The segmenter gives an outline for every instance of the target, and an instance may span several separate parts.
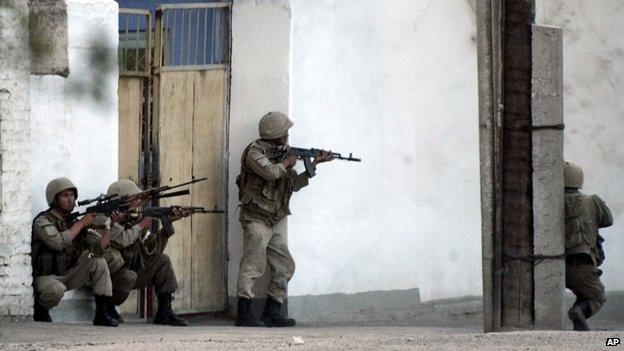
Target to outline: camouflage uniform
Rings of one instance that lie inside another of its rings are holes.
[[[241,172],[236,181],[239,189],[240,219],[244,232],[243,253],[239,268],[237,287],[238,307],[237,326],[254,327],[263,325],[251,314],[251,300],[254,296],[252,289],[257,278],[263,275],[268,264],[270,271],[270,283],[267,290],[267,298],[265,308],[260,320],[266,326],[282,327],[296,325],[295,320],[284,317],[280,311],[286,295],[287,284],[292,277],[295,269],[295,263],[288,249],[286,233],[280,228],[286,227],[280,224],[290,212],[289,201],[292,194],[309,184],[308,173],[297,174],[293,169],[287,169],[284,164],[275,159],[269,159],[265,154],[265,150],[274,146],[277,139],[279,145],[287,143],[288,129],[294,125],[287,116],[278,112],[270,112],[261,119],[259,125],[260,139],[253,142],[244,150],[241,160]]]
[[[34,219],[32,231],[32,245],[33,285],[37,302],[47,309],[54,307],[59,303],[65,291],[87,286],[91,288],[94,295],[112,296],[112,286],[106,261],[102,257],[103,251],[99,245],[99,237],[84,233],[71,240],[71,235],[69,229],[76,221],[67,222],[56,210],[50,209],[41,213]]]
[[[123,224],[114,224],[111,229],[111,251],[119,253],[124,264],[121,268],[113,273],[113,277],[121,277],[116,282],[113,278],[113,300],[118,306],[125,301],[131,290],[145,287],[153,283],[157,293],[174,293],[177,289],[177,279],[169,257],[163,253],[168,239],[163,230],[159,231],[157,235],[150,235],[144,243],[140,240],[148,233],[133,222]],[[134,277],[134,279],[122,278],[125,277]]]
[[[597,267],[600,255],[597,243],[598,239],[598,229],[613,225],[613,219],[610,211],[602,199],[596,195],[586,196],[576,189],[567,189],[565,194],[566,230],[566,285],[576,296],[578,300],[587,301],[590,312],[585,314],[587,319],[599,310],[606,300],[604,287],[600,280],[601,271]]]
[[[602,248],[602,238],[599,234],[599,228],[609,227],[614,223],[611,212],[602,199],[596,195],[584,195],[579,190],[583,184],[583,173],[581,167],[573,161],[566,161],[564,167],[565,199],[565,242],[566,264],[566,287],[574,293],[577,299],[568,314],[574,325],[574,330],[590,330],[585,320],[598,312],[606,300],[604,287],[600,280],[601,271],[598,267],[604,259],[604,252]]]
[[[274,160],[270,160],[263,154],[263,149],[271,146],[262,140],[257,140],[248,146],[243,154],[241,175],[239,176],[241,209],[239,218],[244,229],[244,249],[239,270],[237,293],[237,297],[254,298],[252,288],[256,278],[262,276],[268,264],[271,269],[271,281],[266,293],[278,302],[282,304],[285,296],[287,284],[294,272],[295,264],[288,249],[286,236],[277,224],[290,214],[289,205],[289,200],[292,193],[308,185],[308,177],[306,173],[298,175],[293,169],[287,170],[282,163],[278,163]]]
[[[72,233],[72,227],[79,221],[64,216],[56,206],[57,196],[68,189],[73,192],[73,199],[77,198],[77,189],[68,178],[58,178],[51,181],[46,188],[46,197],[50,208],[34,217],[32,229],[31,251],[33,274],[33,283],[35,303],[33,317],[35,321],[52,322],[48,310],[58,304],[66,291],[86,286],[90,287],[95,298],[96,308],[93,324],[98,325],[115,327],[119,325],[116,319],[108,313],[107,307],[110,303],[112,292],[112,284],[106,261],[103,257],[105,252],[100,243],[102,236],[93,229],[100,224],[96,223],[103,220],[108,225],[107,217],[100,216],[98,220],[91,222],[92,228],[84,230],[74,237]]]
[[[170,259],[164,252],[167,244],[169,235],[162,229],[158,231],[156,235],[150,235],[146,238],[148,231],[141,228],[137,220],[129,220],[121,224],[114,223],[111,229],[111,244],[109,265],[117,267],[113,274],[113,302],[118,305],[126,300],[131,290],[146,287],[150,284],[154,286],[158,302],[158,309],[154,318],[154,323],[177,326],[187,326],[188,322],[175,314],[171,307],[172,295],[178,288],[176,276]],[[133,196],[141,191],[135,183],[130,180],[121,180],[111,184],[107,192],[108,195]]]

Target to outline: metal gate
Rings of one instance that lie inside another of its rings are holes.
[[[122,150],[136,151],[136,144],[122,148],[122,133],[140,136],[139,170],[142,185],[181,183],[193,178],[208,177],[208,181],[195,184],[191,187],[191,196],[162,200],[160,205],[182,205],[227,208],[227,146],[228,136],[230,57],[230,2],[223,3],[173,4],[160,5],[156,11],[154,31],[146,30],[144,35],[151,63],[146,77],[141,76],[148,88],[144,90],[141,130],[122,132],[122,90],[135,91],[141,89],[129,81],[121,83],[127,75],[120,76],[120,177],[123,162],[134,163],[121,155]],[[170,257],[176,271],[179,287],[175,295],[174,308],[178,313],[199,313],[225,311],[227,301],[227,214],[200,214],[175,222],[176,234],[170,238],[166,252]],[[134,54],[120,51],[120,60],[125,53],[128,64],[136,57],[135,76],[142,66],[141,50],[129,45],[128,50],[134,49]],[[152,303],[148,292],[147,304],[148,314]],[[129,37],[129,42],[140,42],[140,38]],[[127,93],[127,101],[137,101]],[[156,39],[151,50],[151,37]]]
[[[120,76],[118,86],[119,112],[118,141],[119,145],[118,156],[118,179],[131,179],[144,189],[153,183],[148,179],[149,173],[145,166],[150,160],[146,157],[149,153],[149,135],[151,116],[151,76],[153,24],[151,11],[138,9],[121,9],[119,11],[119,21],[120,25],[119,38],[118,58]],[[121,313],[137,313],[143,317],[145,309],[145,291],[138,292],[134,290],[126,301],[120,308]]]

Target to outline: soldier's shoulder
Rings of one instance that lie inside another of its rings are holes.
[[[48,210],[41,212],[34,217],[33,222],[34,224],[38,224],[53,223],[55,219],[55,216]]]
[[[251,149],[262,151],[271,145],[268,144],[268,143],[261,139],[258,139],[249,144],[248,148]]]
[[[605,202],[601,197],[595,194],[589,196],[590,199],[599,206],[604,208],[608,207],[607,206]]]

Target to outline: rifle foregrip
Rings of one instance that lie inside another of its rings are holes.
[[[316,173],[315,174],[316,167],[309,157],[304,157],[304,163],[306,171],[309,177],[310,178],[314,177]]]
[[[165,215],[161,217],[161,222],[163,226],[163,229],[167,237],[168,237],[172,236],[175,232],[172,222],[169,216],[170,215]]]

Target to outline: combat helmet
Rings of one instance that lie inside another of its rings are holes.
[[[570,188],[581,189],[583,185],[584,179],[583,171],[579,164],[573,161],[564,161],[564,184],[566,188]]]
[[[127,179],[123,179],[115,182],[110,185],[107,191],[107,195],[131,196],[140,193],[141,189],[131,180]]]
[[[46,197],[48,205],[52,205],[57,194],[63,191],[68,189],[72,189],[76,198],[77,198],[78,194],[76,186],[67,178],[63,177],[51,180],[47,185],[46,188]]]
[[[292,127],[294,124],[286,115],[280,112],[273,111],[268,113],[262,117],[259,123],[259,133],[261,138],[267,140],[277,139],[283,137],[287,135],[288,129]]]

